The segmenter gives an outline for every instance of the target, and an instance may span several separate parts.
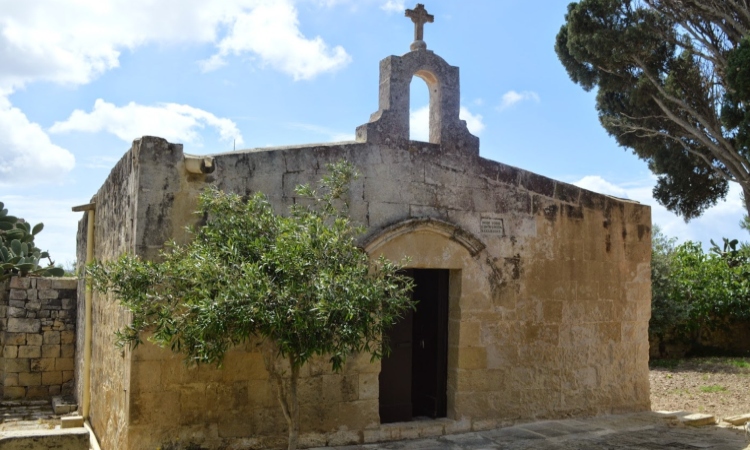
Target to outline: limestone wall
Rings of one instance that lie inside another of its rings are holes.
[[[128,349],[119,349],[115,344],[115,331],[129,323],[129,315],[109,296],[94,292],[92,304],[92,337],[90,423],[103,449],[127,449],[127,432],[129,408],[130,356]],[[138,199],[149,186],[139,186],[142,164],[139,158],[141,148],[136,144],[117,164],[92,200],[96,203],[94,237],[94,258],[100,260],[113,259],[126,252],[135,253],[135,236],[138,225],[136,215]],[[76,395],[80,410],[83,406],[83,374],[85,290],[82,282],[78,294],[78,328],[76,350],[79,357],[76,361]],[[87,229],[90,213],[84,213],[78,227],[77,248],[77,261],[86,261]]]
[[[76,278],[51,278],[13,277],[0,294],[0,341],[2,345],[2,367],[1,374],[2,399],[48,399],[53,396],[72,392],[76,306]]]
[[[113,257],[126,249],[153,258],[166,238],[184,239],[183,226],[194,222],[195,195],[208,184],[240,193],[265,192],[280,213],[295,201],[294,186],[318,181],[327,163],[347,158],[363,174],[350,191],[352,216],[368,228],[363,243],[372,255],[383,254],[395,259],[411,255],[414,267],[450,269],[448,419],[420,428],[398,425],[379,426],[377,391],[379,365],[357,360],[342,374],[331,374],[323,363],[310,365],[303,379],[303,437],[309,445],[371,441],[431,433],[463,431],[538,419],[643,410],[649,407],[647,326],[650,313],[650,208],[608,197],[470,154],[443,150],[439,145],[413,142],[403,149],[364,143],[351,143],[268,149],[214,155],[215,173],[195,176],[184,171],[181,148],[156,138],[144,138],[136,142],[97,196],[97,238],[110,241],[105,252],[97,241],[97,257]],[[148,448],[173,440],[200,442],[213,448],[233,442],[252,447],[277,445],[285,439],[285,425],[272,394],[259,355],[251,348],[229,354],[224,369],[186,368],[177,357],[149,345],[122,356],[111,350],[111,331],[126,319],[119,309],[97,299],[95,389],[113,392],[104,399],[111,413],[91,407],[98,427],[108,417],[120,448]],[[412,229],[400,229],[397,224],[415,220]],[[133,164],[129,172],[122,172],[122,164]]]
[[[4,398],[5,362],[5,358],[3,357],[5,342],[5,331],[7,327],[7,313],[9,297],[9,286],[10,280],[8,279],[0,281],[0,398]]]

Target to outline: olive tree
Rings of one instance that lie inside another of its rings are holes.
[[[350,354],[364,351],[376,360],[389,350],[383,339],[384,331],[414,305],[410,294],[414,282],[401,272],[401,265],[382,258],[372,261],[356,243],[364,228],[354,225],[348,214],[348,186],[356,174],[350,164],[342,162],[328,166],[329,175],[323,177],[317,190],[309,186],[298,186],[295,193],[306,201],[290,207],[287,215],[277,215],[268,199],[261,192],[246,198],[209,187],[200,196],[198,213],[203,216],[203,224],[193,231],[194,239],[184,246],[169,242],[158,261],[146,261],[132,255],[125,255],[114,261],[96,263],[87,269],[98,290],[111,292],[132,314],[132,322],[117,333],[119,345],[138,345],[146,332],[153,343],[184,355],[188,363],[221,365],[222,359],[231,347],[253,340],[261,341],[266,369],[275,386],[289,432],[288,449],[296,449],[300,423],[297,390],[301,367],[316,355],[328,357],[333,371],[339,371]]]

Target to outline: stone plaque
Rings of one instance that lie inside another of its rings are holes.
[[[491,234],[503,236],[505,235],[505,232],[503,219],[497,218],[486,218],[481,218],[480,227],[481,233],[486,234]]]

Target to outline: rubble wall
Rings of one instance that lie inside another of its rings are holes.
[[[0,377],[3,399],[15,400],[28,399],[50,399],[54,396],[71,394],[73,389],[76,315],[76,296],[77,280],[73,278],[53,278],[13,277],[4,286],[0,285],[0,339],[2,366]]]

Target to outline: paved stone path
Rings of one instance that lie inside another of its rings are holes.
[[[750,443],[743,431],[712,426],[696,428],[679,424],[675,419],[669,419],[656,413],[633,414],[585,419],[538,422],[493,430],[405,441],[338,447],[334,450],[383,449],[406,450],[492,450],[496,449],[519,450],[531,449],[540,450],[582,450],[667,449],[690,450],[706,449],[717,450],[750,450]]]

